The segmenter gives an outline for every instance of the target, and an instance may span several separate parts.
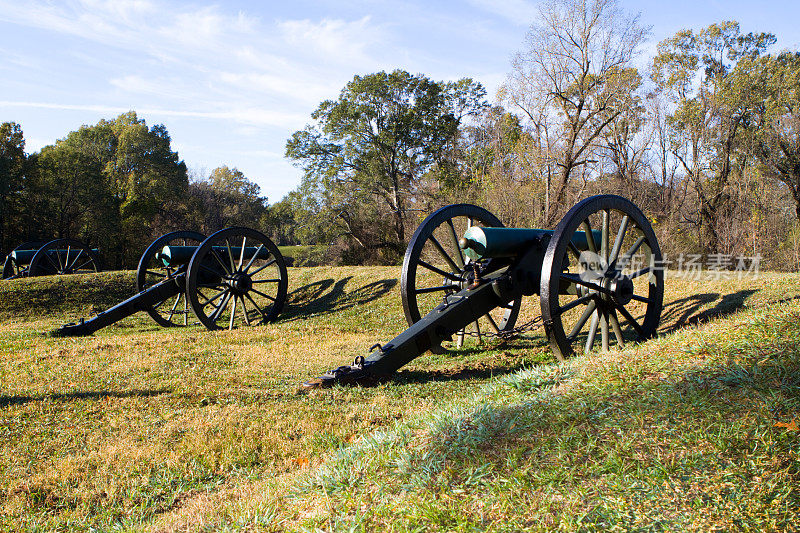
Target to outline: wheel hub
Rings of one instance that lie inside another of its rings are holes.
[[[251,290],[253,285],[251,278],[247,273],[235,273],[231,278],[225,281],[235,295],[242,296]]]
[[[634,293],[634,286],[632,280],[623,276],[617,276],[611,279],[608,287],[612,294],[612,298],[620,305],[627,305],[631,300]]]

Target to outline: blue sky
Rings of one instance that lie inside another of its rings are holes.
[[[299,184],[301,172],[282,157],[287,137],[305,125],[321,100],[336,97],[342,86],[356,74],[400,68],[443,81],[469,76],[484,84],[492,97],[510,69],[510,57],[521,48],[526,31],[537,13],[535,0],[396,1],[327,0],[194,2],[144,0],[0,1],[0,122],[17,121],[23,128],[30,153],[78,128],[132,109],[150,124],[165,123],[179,156],[200,176],[223,164],[240,168],[273,203]],[[723,20],[738,19],[744,31],[771,31],[779,37],[775,49],[800,49],[800,2],[794,0],[766,2],[709,0],[671,1],[620,0],[622,8],[632,13],[640,12],[642,23],[652,27],[652,37],[642,53],[647,58],[657,42],[684,28],[698,28]]]

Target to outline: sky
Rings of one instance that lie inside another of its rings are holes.
[[[165,124],[174,146],[195,177],[205,176],[221,164],[240,169],[273,204],[299,185],[303,173],[284,158],[285,143],[292,133],[304,127],[321,101],[336,98],[343,86],[357,74],[402,69],[438,80],[456,80],[468,76],[486,86],[491,102],[509,71],[512,55],[523,48],[525,35],[537,16],[536,0],[371,0],[235,0],[226,2],[133,0],[0,0],[0,122],[14,121],[22,126],[29,154],[81,127],[133,110],[150,125]],[[685,28],[698,29],[723,20],[739,20],[743,32],[772,32],[779,38],[774,50],[800,50],[800,0],[751,1],[744,0],[618,0],[621,7],[652,29],[640,59],[643,67],[658,42]]]

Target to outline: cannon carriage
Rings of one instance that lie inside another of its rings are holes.
[[[102,270],[102,264],[97,251],[78,240],[63,238],[45,242],[41,241],[32,241],[24,243],[18,246],[5,257],[2,273],[2,279],[14,279],[22,277],[29,277],[49,275],[62,275],[98,272]]]
[[[158,324],[165,327],[177,327],[200,323],[209,330],[261,324],[276,319],[286,300],[288,282],[285,261],[276,245],[263,234],[250,228],[234,227],[221,230],[208,237],[192,231],[177,231],[158,237],[145,251],[140,259],[136,274],[137,293],[130,298],[100,313],[93,318],[65,325],[51,333],[56,336],[80,336],[87,335],[140,311],[146,312]]]
[[[362,383],[383,379],[426,351],[441,352],[443,343],[454,340],[459,346],[467,334],[480,338],[486,335],[510,336],[518,331],[515,327],[524,297],[538,296],[541,314],[529,323],[541,322],[554,355],[561,361],[579,349],[588,354],[598,343],[603,350],[650,338],[656,333],[661,314],[664,286],[663,263],[657,239],[646,217],[631,201],[617,195],[598,195],[586,199],[573,206],[553,230],[503,227],[499,219],[481,207],[459,203],[439,209],[425,219],[411,238],[404,259],[401,277],[402,304],[410,327],[386,344],[375,344],[371,353],[303,384],[306,389],[329,386],[338,383]]]

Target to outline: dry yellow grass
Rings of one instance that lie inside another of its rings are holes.
[[[194,530],[218,526],[268,529],[326,523],[335,503],[315,492],[294,498],[289,489],[341,447],[475,390],[480,385],[523,368],[554,362],[539,330],[513,342],[480,347],[468,343],[463,349],[447,355],[419,358],[392,383],[374,388],[338,388],[305,395],[296,394],[297,384],[366,352],[372,344],[386,341],[405,327],[396,280],[400,269],[379,267],[290,269],[290,305],[275,325],[210,333],[198,326],[184,329],[161,329],[139,315],[87,338],[55,339],[42,334],[82,314],[98,302],[68,301],[54,309],[42,295],[44,304],[0,322],[0,438],[0,530],[84,530],[90,527],[126,530]],[[669,280],[662,329],[666,333],[742,309],[800,295],[800,276],[769,273],[756,280]],[[24,298],[26,290],[44,294],[47,280],[23,280],[13,288],[0,288],[3,298]],[[538,313],[538,303],[531,298],[520,321]],[[659,378],[645,371],[627,376],[632,381]],[[500,506],[480,511],[486,515],[508,512]],[[91,295],[91,280],[81,279],[82,290]],[[611,357],[607,368],[627,363]],[[17,301],[7,300],[12,308],[26,308]],[[113,274],[116,284],[130,275]]]

